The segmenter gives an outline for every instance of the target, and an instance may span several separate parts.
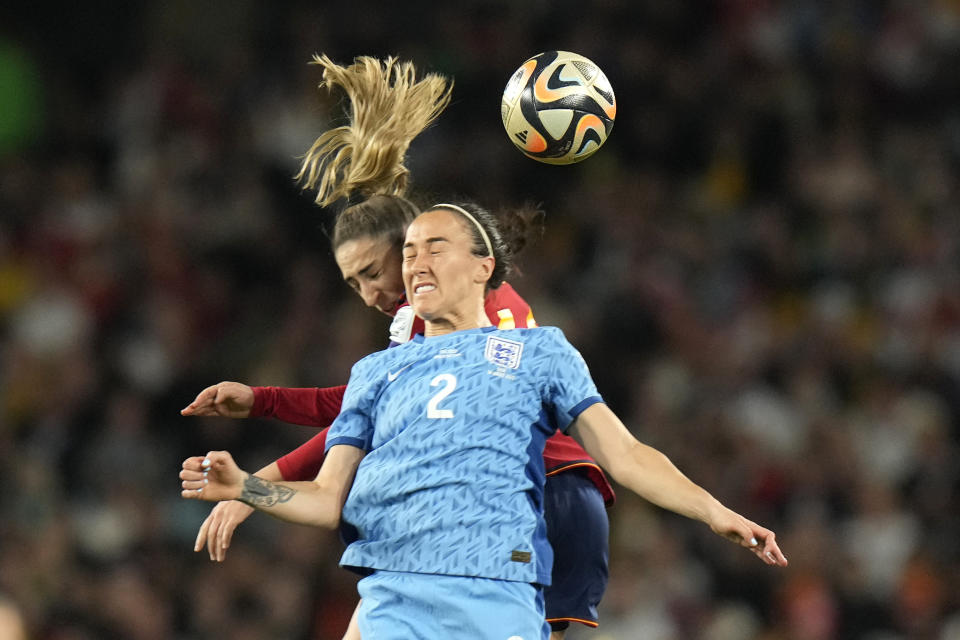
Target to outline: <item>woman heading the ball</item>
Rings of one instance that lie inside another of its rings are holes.
[[[544,487],[542,446],[556,427],[574,436],[621,485],[659,506],[705,523],[716,533],[754,552],[765,564],[787,566],[773,532],[730,510],[681,473],[661,452],[637,441],[601,399],[582,358],[557,328],[498,330],[484,313],[485,290],[498,286],[510,264],[509,250],[491,216],[477,215],[457,205],[438,204],[416,218],[407,230],[403,251],[403,279],[412,307],[426,322],[424,335],[402,345],[369,355],[354,366],[341,410],[328,435],[327,458],[314,482],[270,483],[241,471],[227,452],[217,451],[186,459],[180,474],[184,498],[208,500],[238,499],[281,519],[333,529],[343,520],[357,528],[360,537],[349,545],[340,562],[363,572],[358,625],[365,638],[391,639],[463,637],[496,640],[512,637],[546,639],[550,631],[544,619],[541,585],[549,583],[552,557],[540,506]]]
[[[324,69],[324,86],[342,88],[351,102],[350,123],[322,134],[308,151],[298,176],[308,188],[317,188],[316,202],[324,207],[344,198],[359,200],[339,213],[332,234],[332,248],[343,278],[367,305],[394,318],[389,335],[393,344],[404,343],[424,331],[424,323],[406,302],[401,274],[401,248],[406,230],[419,211],[405,196],[408,172],[402,161],[411,140],[437,117],[449,101],[451,84],[441,76],[429,75],[417,82],[413,65],[362,57],[349,67],[339,67],[323,55],[313,61]],[[543,457],[547,478],[544,505],[549,538],[555,553],[551,585],[545,592],[547,618],[559,639],[571,621],[597,626],[597,606],[606,586],[608,521],[604,507],[614,500],[612,489],[594,460],[571,438],[559,432],[545,442]],[[186,415],[261,416],[324,429],[304,445],[254,473],[258,477],[273,481],[312,480],[323,463],[327,429],[339,413],[345,387],[294,389],[249,386],[234,382],[223,382],[204,389],[182,413]],[[196,552],[206,546],[212,560],[223,561],[236,528],[254,509],[235,500],[217,504],[201,526],[195,545]],[[505,282],[485,295],[485,311],[490,322],[501,328],[536,327],[529,305]],[[534,211],[507,212],[512,253],[517,253],[540,222]]]

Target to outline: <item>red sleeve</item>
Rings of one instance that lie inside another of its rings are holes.
[[[325,388],[292,388],[270,387],[253,387],[254,397],[254,404],[251,410],[251,417],[269,417],[293,424],[323,428],[330,426],[339,413],[346,386]]]
[[[326,439],[329,428],[324,429],[298,448],[280,458],[276,461],[284,481],[306,481],[313,480],[317,475],[325,457],[325,447]]]
[[[492,324],[500,329],[531,328],[538,326],[535,321],[530,306],[512,287],[509,283],[504,282],[498,288],[488,292],[485,299],[485,311]]]

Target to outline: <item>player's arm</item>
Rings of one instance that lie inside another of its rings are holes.
[[[778,545],[773,532],[739,515],[723,505],[704,489],[690,480],[661,452],[636,440],[614,413],[604,403],[595,403],[581,413],[568,430],[613,478],[617,482],[653,503],[682,515],[705,522],[716,533],[751,550],[767,564],[785,566],[787,562]]]
[[[202,523],[195,541],[194,551],[199,552],[206,546],[211,561],[222,562],[232,541],[232,536],[237,527],[256,510],[248,505],[237,500],[218,501],[207,517]],[[258,477],[269,481],[276,482],[285,481],[277,462],[272,462],[253,474]]]
[[[340,412],[345,386],[318,388],[253,387],[238,382],[224,381],[206,388],[199,393],[195,400],[180,412],[186,416],[218,416],[235,418],[268,417],[294,424],[324,428],[330,426]]]
[[[239,500],[256,509],[283,520],[332,529],[339,524],[341,511],[359,464],[365,454],[364,450],[348,445],[336,445],[331,447],[316,479],[311,482],[271,482],[245,472],[238,467],[227,451],[210,452],[205,456],[191,457],[184,461],[180,475],[182,482],[182,497],[210,501]]]
[[[218,502],[201,525],[195,541],[194,551],[199,552],[206,546],[210,559],[217,562],[223,562],[232,541],[232,536],[237,527],[254,512],[254,508],[237,500]],[[310,480],[316,477],[324,460],[326,439],[329,429],[324,429],[304,444],[254,473],[258,477],[273,482]]]
[[[254,396],[252,388],[247,385],[236,382],[224,381],[203,389],[189,405],[180,411],[183,416],[215,416],[235,418],[248,418],[254,403]]]

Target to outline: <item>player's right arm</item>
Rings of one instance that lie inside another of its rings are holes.
[[[311,482],[271,482],[241,470],[227,451],[210,452],[205,456],[196,456],[184,460],[180,474],[183,498],[210,501],[239,500],[254,508],[286,521],[332,529],[339,525],[341,512],[358,466],[365,454],[362,449],[348,445],[333,445],[330,450],[316,479]]]
[[[253,508],[239,501],[225,501],[217,504],[202,524],[195,542],[195,551],[200,552],[205,545],[212,561],[222,562],[230,545],[234,531],[241,523],[253,513]],[[326,439],[329,429],[324,429],[301,446],[254,473],[257,477],[274,482],[311,480],[317,476],[324,460]]]
[[[235,529],[255,511],[252,507],[237,500],[219,501],[211,511],[200,527],[195,543],[194,551],[199,552],[206,546],[211,561],[222,562],[230,545]],[[273,462],[254,473],[257,477],[273,482],[279,482],[284,480],[277,463]]]
[[[185,416],[217,416],[235,418],[248,418],[254,403],[254,396],[253,389],[247,385],[235,382],[226,381],[204,388],[192,402],[180,412]]]
[[[213,502],[238,499],[250,506],[283,520],[331,529],[339,526],[342,510],[360,462],[371,447],[373,428],[371,417],[372,407],[384,383],[379,360],[370,356],[354,365],[343,402],[343,410],[331,430],[326,456],[318,474],[312,482],[271,482],[241,470],[228,452],[218,451],[185,459],[180,474],[183,497]]]
[[[316,388],[252,387],[238,382],[224,381],[206,388],[199,393],[195,400],[180,411],[183,416],[215,416],[235,418],[268,417],[294,424],[324,428],[330,426],[339,413],[346,386]]]
[[[224,381],[203,390],[192,403],[180,412],[187,416],[217,416],[239,418],[268,415],[289,421],[316,426],[331,422],[339,411],[344,387],[324,389],[290,389],[270,387],[253,387],[237,382]],[[223,562],[237,526],[252,514],[253,508],[239,501],[223,501],[214,507],[199,529],[194,548],[198,553],[205,545],[212,561]],[[307,480],[315,478],[324,460],[325,430],[297,449],[258,471],[253,475],[273,482]]]

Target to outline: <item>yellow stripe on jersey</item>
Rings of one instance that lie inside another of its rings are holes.
[[[515,329],[516,326],[512,311],[508,308],[497,310],[497,314],[499,318],[498,329]]]
[[[538,326],[535,320],[531,309],[529,310],[527,315],[526,324],[527,328],[534,328]]]

